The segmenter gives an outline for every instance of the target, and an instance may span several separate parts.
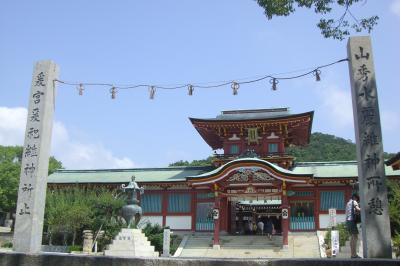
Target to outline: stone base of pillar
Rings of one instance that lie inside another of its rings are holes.
[[[219,244],[214,244],[213,247],[214,250],[220,250],[221,248]]]
[[[288,250],[289,246],[290,245],[283,245],[282,248],[284,250]]]
[[[159,253],[155,251],[155,247],[151,245],[144,233],[139,229],[128,229],[124,228],[114,239],[107,249],[105,250],[104,255],[107,256],[114,256],[137,257],[159,257]]]

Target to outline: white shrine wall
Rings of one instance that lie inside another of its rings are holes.
[[[192,216],[167,216],[166,219],[166,226],[168,226],[172,229],[187,230],[191,230],[192,226]]]
[[[320,214],[319,217],[319,228],[324,229],[329,227],[329,222],[330,218],[329,214]],[[337,223],[342,223],[346,221],[346,217],[345,214],[337,214],[336,219]]]

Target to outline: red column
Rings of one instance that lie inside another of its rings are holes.
[[[196,221],[197,217],[196,217],[197,199],[197,195],[194,189],[192,187],[191,196],[192,202],[191,206],[191,210],[192,222],[191,230],[194,231],[196,230]]]
[[[319,219],[320,201],[320,195],[318,185],[317,183],[315,186],[315,204],[314,208],[315,218],[315,226],[316,230],[319,230],[320,228],[319,223]]]
[[[283,243],[283,247],[288,247],[288,240],[289,222],[289,213],[288,214],[288,218],[284,219],[282,216],[282,227]],[[287,200],[287,196],[283,196],[282,199],[282,209],[287,209],[288,211],[289,212],[289,208]]]
[[[289,209],[288,198],[286,192],[286,186],[285,182],[283,182],[282,187],[282,213],[283,215],[283,210],[286,209],[287,211],[287,216],[286,220],[282,215],[282,228],[283,244],[283,248],[288,248],[288,242],[289,222],[290,213]]]
[[[165,227],[166,225],[166,220],[168,205],[168,196],[167,189],[164,189],[162,193],[163,193],[162,196],[162,226]]]
[[[215,249],[219,249],[220,247],[219,237],[220,225],[220,221],[221,217],[218,217],[218,219],[214,219],[214,231],[213,248]],[[217,195],[215,195],[215,200],[214,209],[218,210],[220,215],[221,215],[220,206],[220,197]]]

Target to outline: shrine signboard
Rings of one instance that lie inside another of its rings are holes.
[[[361,210],[363,249],[364,257],[371,258],[392,258],[390,225],[389,221],[387,191],[383,152],[382,138],[377,90],[371,42],[369,37],[350,37],[348,43],[348,55],[353,107],[353,112],[355,127],[355,136],[357,148],[358,175]]]

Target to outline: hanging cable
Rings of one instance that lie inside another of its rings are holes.
[[[348,59],[344,58],[330,63],[312,68],[307,72],[291,76],[283,76],[285,73],[270,75],[259,76],[256,78],[245,80],[247,79],[233,79],[236,81],[208,82],[202,82],[194,83],[194,82],[183,84],[179,84],[172,86],[144,84],[134,84],[122,85],[106,83],[77,82],[71,82],[54,79],[55,82],[66,85],[76,86],[80,95],[83,95],[84,87],[98,86],[101,87],[111,87],[110,91],[112,99],[115,99],[116,95],[118,89],[132,89],[148,87],[150,99],[154,99],[155,95],[156,89],[172,90],[184,88],[188,88],[188,95],[193,96],[194,87],[201,88],[217,88],[226,86],[230,84],[232,89],[233,95],[237,95],[240,85],[255,83],[269,78],[272,85],[272,90],[277,90],[277,85],[280,80],[287,80],[300,78],[311,74],[315,76],[316,81],[321,81],[321,69],[340,63],[348,61]],[[298,71],[292,71],[286,73],[300,72]],[[210,84],[208,85],[200,85],[202,84]]]

